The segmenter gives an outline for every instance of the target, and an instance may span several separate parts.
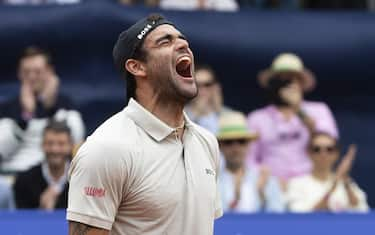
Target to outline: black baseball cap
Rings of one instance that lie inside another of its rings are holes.
[[[141,46],[146,36],[152,31],[159,26],[164,24],[168,24],[174,26],[174,24],[161,15],[152,13],[147,17],[140,20],[134,24],[126,30],[120,33],[117,41],[114,46],[113,51],[113,57],[115,65],[119,69],[122,74],[126,75],[127,73],[124,65],[127,60],[133,57],[136,50],[138,48]]]

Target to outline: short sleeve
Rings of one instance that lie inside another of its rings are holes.
[[[110,230],[117,214],[117,210],[122,202],[126,187],[125,183],[127,174],[128,173],[123,154],[109,143],[100,143],[89,140],[81,147],[72,162],[69,172],[69,192],[68,199],[67,220],[74,221],[105,229]]]
[[[308,115],[311,115],[315,123],[315,130],[319,132],[324,132],[329,134],[335,137],[338,137],[339,135],[335,119],[330,109],[327,104],[318,102],[314,102],[312,106],[310,102],[305,104],[306,111],[308,111]]]

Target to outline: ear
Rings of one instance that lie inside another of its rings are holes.
[[[125,66],[126,70],[136,77],[145,77],[146,75],[146,69],[144,65],[141,61],[133,59],[128,59],[125,64]]]

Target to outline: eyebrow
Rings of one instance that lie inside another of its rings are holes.
[[[166,39],[170,41],[173,39],[173,35],[171,34],[164,34],[166,35],[162,36],[156,40],[156,44],[157,44],[162,41]],[[183,39],[183,40],[187,41],[186,35],[185,37],[183,34],[179,34],[177,38]]]

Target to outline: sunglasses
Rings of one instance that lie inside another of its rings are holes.
[[[205,82],[199,83],[197,83],[198,87],[201,87],[208,88],[216,84],[216,81],[214,80]]]
[[[236,143],[242,145],[244,145],[248,143],[248,140],[246,139],[231,139],[229,140],[224,140],[220,141],[223,145],[227,145],[228,146],[232,145]]]
[[[331,146],[312,146],[310,147],[310,151],[315,154],[322,153],[323,151],[329,153],[333,153],[337,151],[337,146],[333,145]]]

